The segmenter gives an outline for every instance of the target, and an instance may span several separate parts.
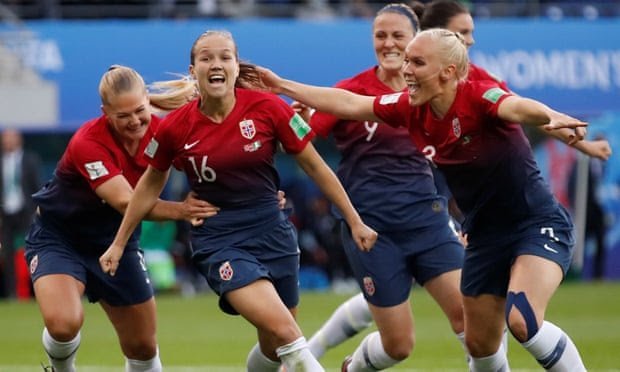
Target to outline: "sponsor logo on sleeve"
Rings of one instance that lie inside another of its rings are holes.
[[[302,140],[311,130],[310,126],[296,113],[295,113],[289,122],[289,125],[299,140]]]
[[[398,93],[396,93],[384,95],[382,95],[380,99],[379,104],[384,105],[393,104],[397,102],[398,102],[399,98],[402,94],[402,92]]]
[[[256,128],[253,122],[253,120],[249,119],[248,120],[244,120],[240,122],[239,121],[239,126],[241,134],[243,137],[249,140],[253,139],[256,133]]]
[[[94,161],[96,162],[86,163],[85,165],[85,169],[86,169],[90,179],[95,180],[101,177],[105,176],[109,174],[109,172],[105,166],[104,165],[102,161]]]
[[[151,140],[145,149],[144,154],[151,158],[155,158],[154,157],[159,145],[155,138],[152,138]]]
[[[482,97],[488,101],[492,103],[496,103],[499,99],[499,98],[504,95],[508,93],[498,87],[495,87],[488,90],[484,93]]]

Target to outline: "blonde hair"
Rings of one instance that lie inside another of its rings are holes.
[[[198,96],[198,91],[196,82],[189,76],[178,75],[181,77],[175,80],[159,81],[153,83],[149,85],[149,97],[151,106],[160,111],[170,111],[180,107]]]
[[[123,93],[130,92],[136,89],[142,89],[146,95],[146,86],[142,77],[132,68],[120,65],[112,65],[102,77],[99,86],[99,93],[101,98],[102,104],[106,106],[110,105],[111,99]]]
[[[431,28],[420,32],[416,37],[428,37],[436,48],[441,61],[446,64],[454,64],[456,67],[456,74],[459,81],[466,80],[469,69],[469,62],[468,51],[463,37],[460,33],[441,28]]]

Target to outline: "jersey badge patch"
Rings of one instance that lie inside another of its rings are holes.
[[[95,180],[101,177],[105,176],[109,174],[109,172],[105,166],[104,165],[102,161],[94,161],[96,162],[87,163],[84,165],[91,180]]]
[[[234,274],[234,272],[232,266],[231,266],[229,261],[227,261],[220,265],[219,270],[219,274],[221,279],[225,281],[227,281],[231,280]]]
[[[375,291],[375,287],[374,282],[372,278],[367,276],[363,278],[364,289],[367,295],[370,296],[374,295]]]
[[[239,123],[240,131],[242,136],[247,139],[251,140],[255,136],[256,132],[256,128],[253,122],[253,120],[249,119],[248,120],[244,120],[240,122]]]
[[[155,158],[154,157],[159,145],[155,138],[152,138],[151,140],[145,149],[144,154],[151,158]]]
[[[458,139],[461,135],[461,127],[460,122],[458,118],[454,118],[452,121],[452,129],[454,134]]]
[[[496,103],[499,99],[499,98],[504,95],[508,93],[498,87],[495,87],[488,90],[484,93],[482,97],[488,101],[492,103]]]
[[[295,113],[289,122],[289,125],[299,140],[302,140],[311,130],[310,126],[296,113]]]
[[[247,144],[243,146],[243,150],[246,152],[252,152],[256,151],[263,146],[260,140],[258,140],[248,144]]]
[[[398,93],[396,93],[384,95],[382,95],[380,99],[379,104],[384,105],[393,104],[397,102],[402,94],[402,92]]]

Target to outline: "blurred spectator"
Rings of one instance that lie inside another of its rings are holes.
[[[586,247],[589,240],[594,239],[594,249],[592,278],[597,279],[604,279],[606,256],[605,237],[608,226],[606,215],[601,201],[599,197],[600,186],[604,175],[604,161],[593,157],[588,158],[586,206],[585,219],[585,237]],[[571,202],[571,207],[574,214],[577,208],[576,201],[578,198],[576,194],[580,180],[578,178],[579,160],[574,162],[569,178],[568,191]],[[604,139],[601,137],[597,137],[596,140]]]
[[[16,298],[16,273],[15,262],[21,262],[16,256],[16,252],[23,239],[35,209],[31,195],[39,189],[40,185],[39,173],[40,169],[40,162],[37,155],[23,148],[23,136],[17,129],[5,129],[1,134],[2,157],[0,177],[0,193],[2,197],[1,220],[1,245],[0,249],[2,265],[2,297]]]

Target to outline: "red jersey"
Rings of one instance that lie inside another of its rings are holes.
[[[156,129],[160,122],[158,117],[152,116],[149,128],[140,143],[139,148],[135,155],[130,155],[113,135],[105,115],[86,123],[78,129],[70,141],[55,171],[54,176],[40,191],[33,195],[33,199],[40,209],[44,222],[62,232],[67,239],[79,245],[103,248],[110,244],[122,220],[122,214],[101,200],[93,190],[111,178],[121,174],[126,178],[133,188],[148,165],[143,153],[152,135],[152,130]],[[136,242],[139,228],[129,242]]]
[[[296,154],[302,151],[314,135],[309,126],[289,106],[285,101],[273,94],[237,88],[235,92],[236,102],[232,112],[220,123],[213,122],[199,110],[200,100],[193,101],[167,115],[146,151],[151,165],[160,170],[167,170],[173,163],[186,173],[192,190],[201,198],[223,208],[238,208],[276,200],[279,186],[279,177],[274,164],[274,156],[280,143],[287,153]]]
[[[414,143],[433,155],[433,160],[445,175],[451,191],[459,206],[466,215],[466,230],[491,226],[513,226],[516,221],[539,214],[543,215],[554,209],[556,204],[537,167],[529,144],[521,125],[504,121],[498,117],[497,110],[500,103],[512,94],[502,89],[493,81],[474,81],[468,80],[458,85],[454,102],[443,118],[436,117],[428,103],[415,107],[410,106],[407,93],[398,93],[376,97],[374,105],[375,114],[387,123],[397,123],[405,119]]]

